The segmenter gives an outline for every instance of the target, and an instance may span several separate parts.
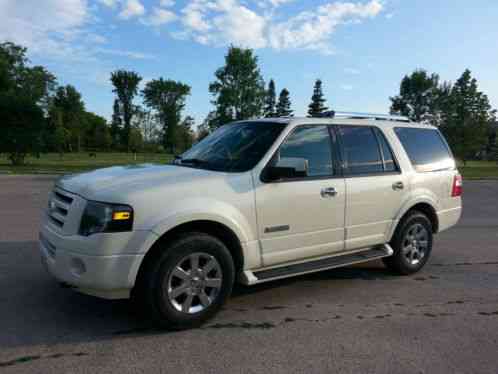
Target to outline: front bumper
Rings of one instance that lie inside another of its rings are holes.
[[[39,244],[42,262],[49,273],[60,282],[64,283],[83,293],[109,299],[116,299],[129,298],[130,292],[134,285],[136,277],[146,251],[157,237],[153,232],[145,231],[126,233],[128,240],[118,239],[119,233],[106,235],[116,235],[116,240],[112,240],[108,237],[98,241],[101,245],[105,242],[107,246],[114,244],[118,246],[113,248],[112,254],[100,255],[93,254],[98,248],[92,248],[92,250],[84,251],[91,241],[87,237],[65,236],[52,230],[49,225],[44,225],[41,230]],[[109,253],[108,248],[100,248],[103,253]]]

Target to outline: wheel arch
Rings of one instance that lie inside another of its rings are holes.
[[[397,228],[402,221],[404,217],[408,214],[413,211],[418,211],[422,213],[427,216],[431,223],[432,231],[435,235],[439,230],[439,221],[435,202],[429,199],[421,199],[410,203],[405,205],[396,218],[392,226],[388,236],[387,241],[391,240]]]
[[[242,244],[237,234],[231,228],[224,224],[213,220],[200,219],[181,223],[176,226],[171,228],[160,235],[155,241],[145,255],[138,269],[135,279],[135,285],[139,285],[143,281],[145,272],[150,265],[164,249],[164,244],[174,240],[183,234],[190,232],[197,232],[211,235],[224,243],[232,255],[237,275],[244,269],[244,253]]]

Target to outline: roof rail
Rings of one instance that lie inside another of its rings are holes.
[[[366,119],[384,121],[409,122],[411,121],[408,117],[396,115],[379,114],[371,113],[347,112],[341,112],[330,111],[322,113],[317,117],[326,118],[336,118],[359,119]]]

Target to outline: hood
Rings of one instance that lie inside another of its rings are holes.
[[[192,182],[213,176],[219,173],[201,169],[171,165],[146,164],[136,165],[121,166],[99,169],[94,171],[64,176],[56,181],[56,185],[61,188],[72,193],[79,195],[85,198],[98,200],[104,196],[108,197],[114,195],[119,195],[120,199],[124,195],[167,183],[177,184],[188,182]],[[110,199],[105,201],[113,202]]]

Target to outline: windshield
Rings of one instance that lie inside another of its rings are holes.
[[[244,122],[225,125],[214,132],[180,156],[173,163],[185,166],[204,168],[214,170],[230,172],[242,172],[250,170],[258,163],[274,142],[286,125],[282,123],[262,122]]]

